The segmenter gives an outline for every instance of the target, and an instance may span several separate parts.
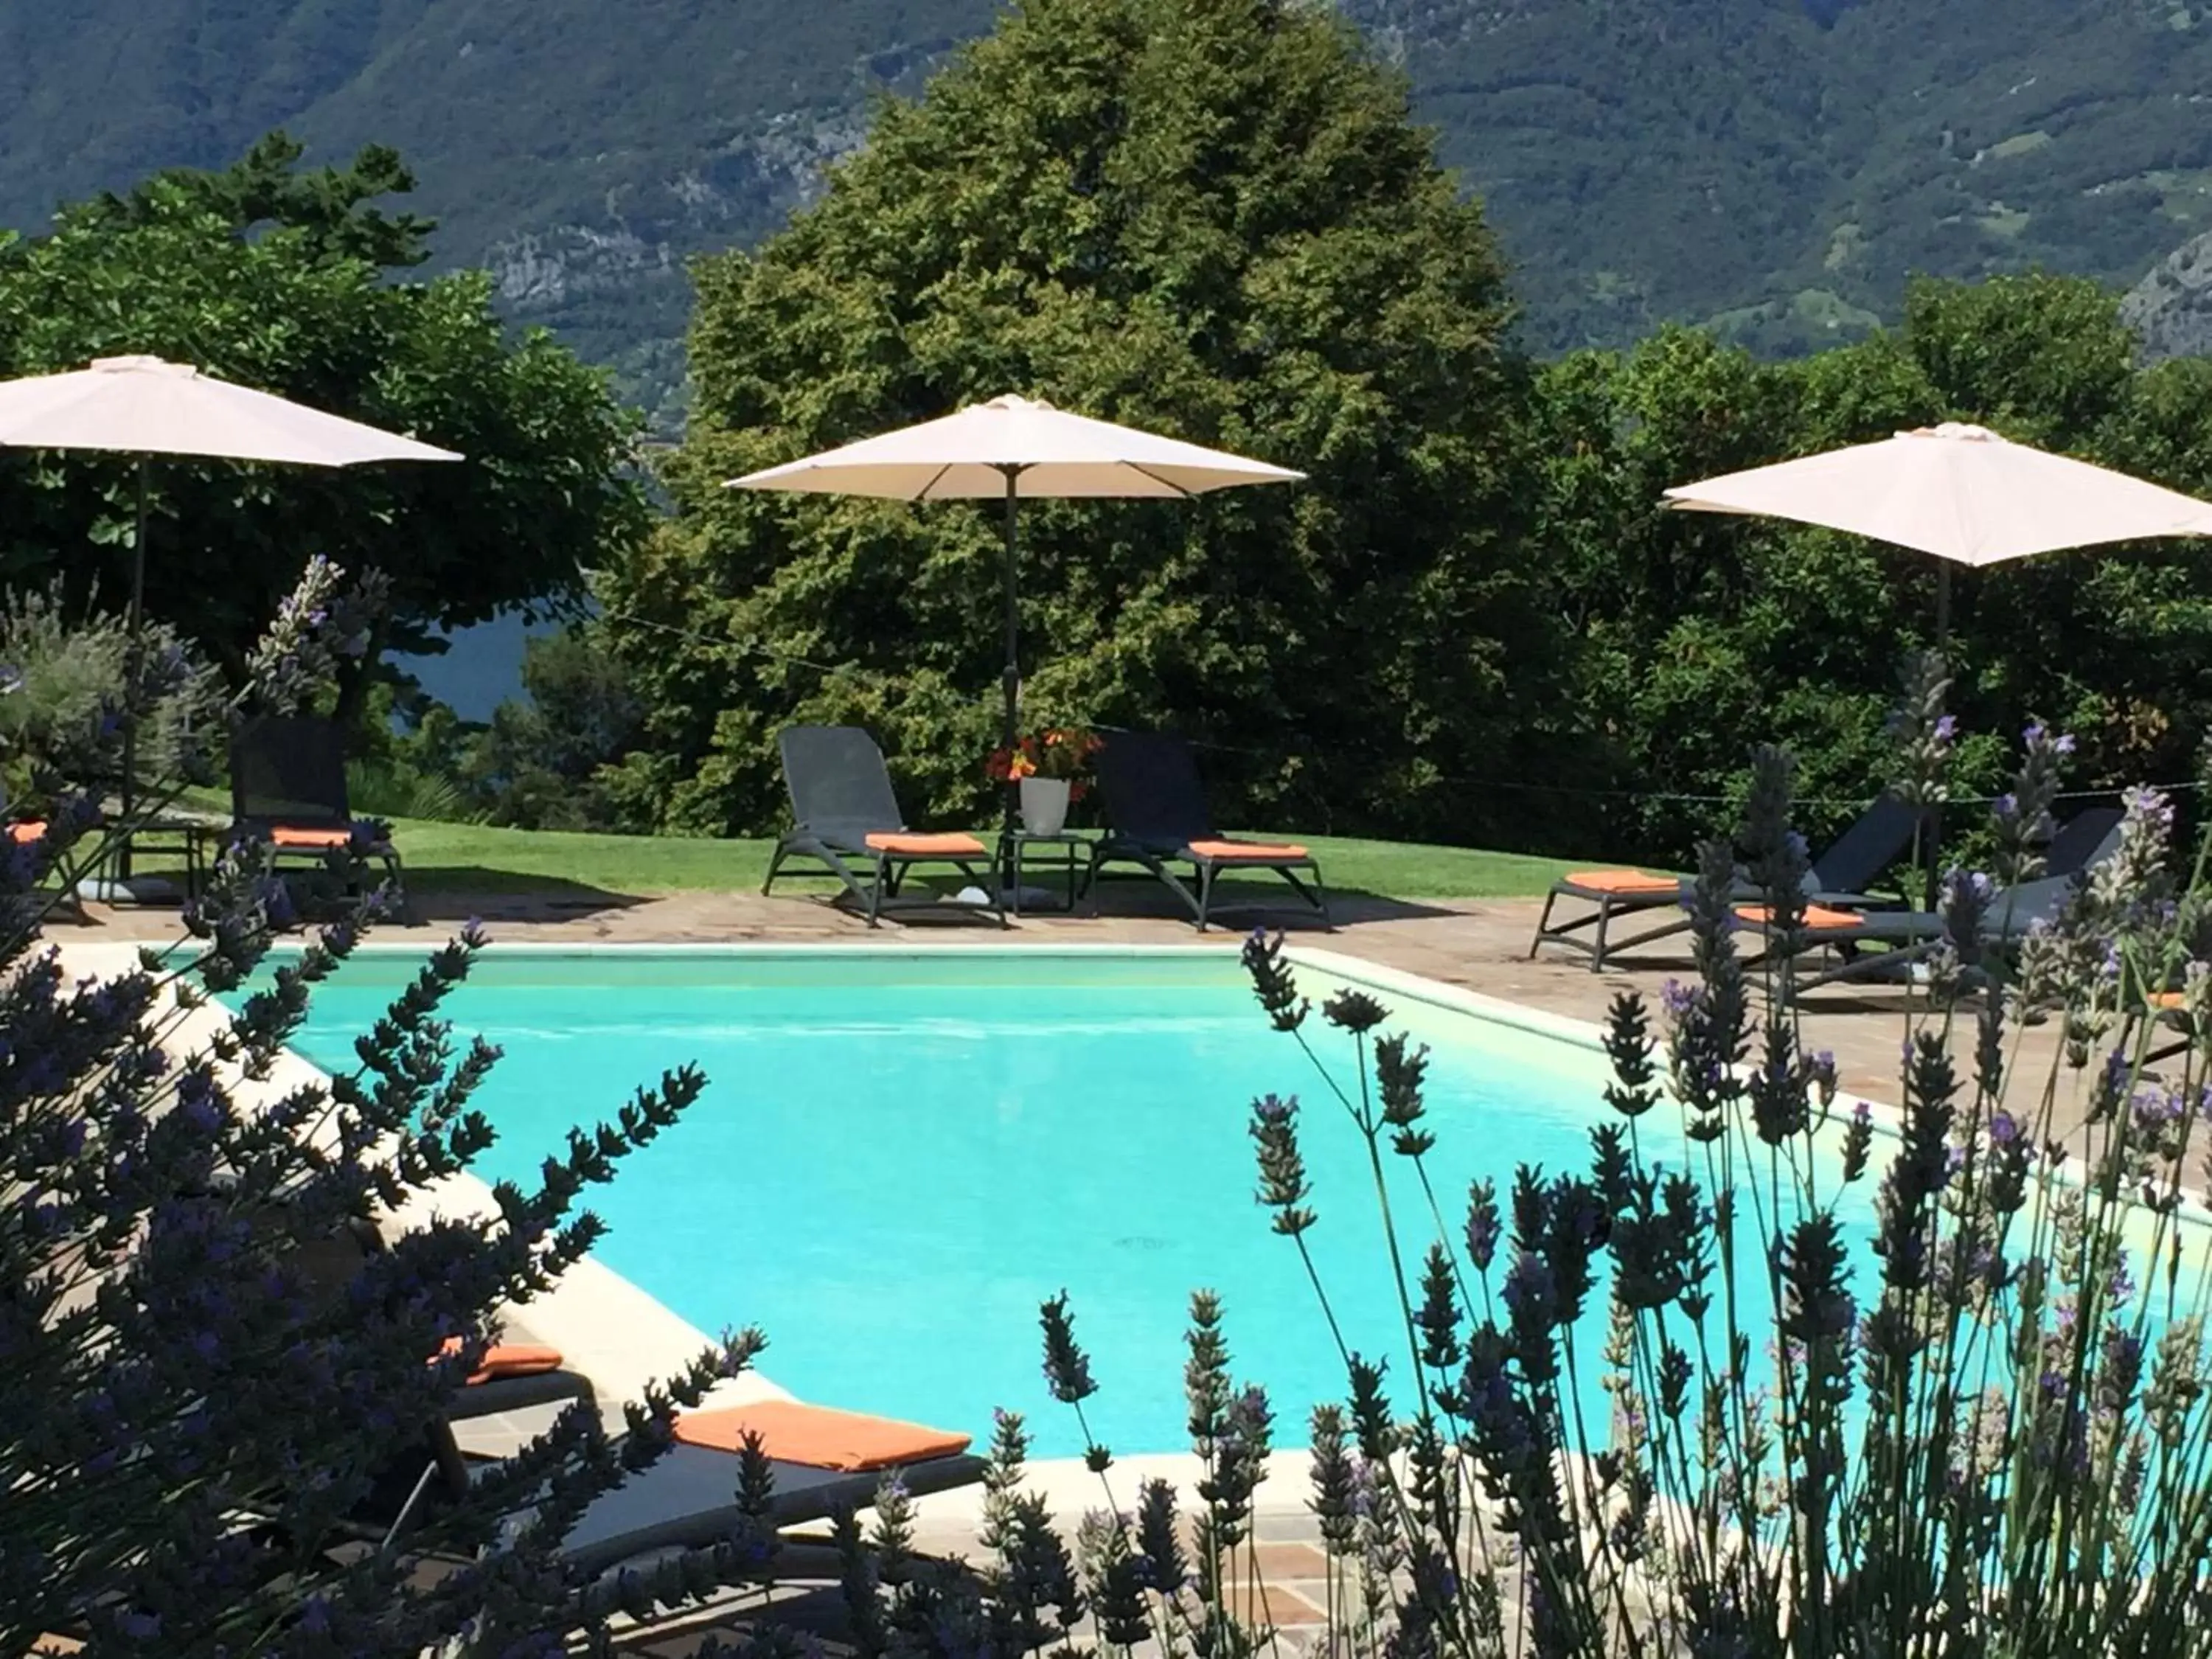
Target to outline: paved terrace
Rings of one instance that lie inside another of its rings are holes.
[[[1024,916],[1006,931],[963,918],[920,920],[877,931],[811,897],[707,892],[654,898],[428,895],[419,905],[423,926],[380,930],[379,940],[434,942],[466,916],[483,919],[493,939],[563,944],[903,942],[945,948],[1089,943],[1188,945],[1199,939],[1148,884],[1110,888],[1106,916]],[[1349,894],[1337,902],[1338,931],[1326,934],[1289,912],[1273,914],[1298,940],[1571,1018],[1599,1022],[1617,991],[1638,988],[1656,1006],[1665,980],[1689,973],[1686,959],[1659,946],[1598,975],[1579,956],[1551,949],[1527,959],[1540,902],[1525,900],[1402,902]],[[658,1364],[672,1365],[697,1350],[699,1337],[615,1276],[589,1263],[562,1286],[561,1308],[539,1304],[508,1328],[516,1340],[552,1341],[597,1383],[611,1409]],[[1328,1598],[1328,1561],[1316,1546],[1301,1455],[1285,1454],[1260,1495],[1255,1564],[1235,1579],[1239,1602],[1273,1623],[1299,1649],[1318,1641]],[[1840,988],[1807,1000],[1807,1042],[1836,1053],[1844,1089],[1881,1101],[1895,1101],[1904,993]],[[711,1629],[732,1630],[758,1613],[756,1597],[641,1629],[624,1644],[641,1653],[680,1659]],[[971,1491],[924,1500],[919,1542],[932,1553],[978,1559],[979,1494]],[[93,909],[82,924],[58,923],[54,935],[66,945],[173,939],[174,912]],[[1072,1463],[1038,1465],[1034,1478],[1068,1522],[1102,1502],[1097,1480]],[[816,1628],[833,1651],[842,1649],[836,1594],[780,1592],[779,1615]],[[1132,1502],[1140,1475],[1158,1472],[1187,1485],[1195,1475],[1190,1458],[1122,1459],[1113,1475],[1121,1503]],[[2045,1074],[2055,1039],[2043,1030],[2030,1033],[2018,1063],[2025,1079]],[[728,1400],[778,1392],[764,1379],[742,1379]],[[496,1425],[500,1438],[525,1432],[528,1424]],[[1237,935],[1217,931],[1204,937],[1226,947]]]

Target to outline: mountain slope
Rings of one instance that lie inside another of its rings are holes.
[[[1815,8],[1759,0],[1530,0],[1452,6],[1435,0],[1346,0],[1346,9],[1407,69],[1423,112],[1440,126],[1443,153],[1486,199],[1522,270],[1534,343],[1545,347],[1618,341],[1662,318],[1714,319],[1757,344],[1797,349],[1893,307],[1908,273],[1967,276],[2035,264],[2127,284],[2192,232],[2212,225],[2211,15],[2160,0],[1872,0]]]
[[[57,201],[125,183],[161,165],[218,166],[280,123],[326,160],[373,141],[397,145],[419,175],[418,208],[442,220],[440,249],[447,261],[490,264],[517,314],[556,324],[583,349],[648,380],[670,379],[688,298],[680,263],[691,252],[758,238],[812,187],[823,160],[859,142],[871,97],[916,85],[927,64],[991,22],[994,0],[821,0],[801,13],[766,0],[76,0],[67,8],[0,0],[0,224],[35,228]]]
[[[1890,314],[1908,272],[1965,276],[2035,264],[2129,285],[2212,220],[2212,8],[2174,0],[1341,0],[1340,9],[1403,69],[1447,158],[1486,198],[1519,270],[1528,341],[1540,349],[1628,339],[1666,317],[1711,321],[1763,349],[1802,349]],[[217,165],[280,123],[327,157],[373,140],[398,145],[422,178],[419,207],[443,219],[442,257],[491,264],[516,315],[550,322],[639,386],[665,395],[678,379],[686,255],[763,236],[815,186],[823,161],[860,141],[872,96],[915,88],[943,53],[992,23],[997,0],[815,0],[803,10],[758,0],[0,0],[0,223],[35,228],[57,201],[173,164]]]

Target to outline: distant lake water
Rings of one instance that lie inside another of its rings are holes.
[[[450,648],[441,655],[401,655],[391,659],[397,666],[416,676],[428,693],[452,707],[464,720],[485,721],[501,702],[523,696],[521,672],[526,640],[555,632],[559,624],[549,622],[526,625],[520,616],[507,616],[447,635]]]

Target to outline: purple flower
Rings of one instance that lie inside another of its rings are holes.
[[[1989,1133],[1991,1142],[1997,1146],[2008,1148],[2016,1145],[2021,1138],[2021,1132],[2016,1121],[2008,1111],[1999,1109],[1993,1114],[1989,1127]]]
[[[1471,1184],[1465,1238],[1470,1260],[1478,1273],[1486,1272],[1493,1260],[1502,1232],[1502,1221],[1497,1200],[1494,1182],[1486,1178]]]
[[[2130,1272],[2126,1255],[2123,1251],[2113,1267],[2108,1288],[2111,1299],[2116,1308],[2124,1306],[2134,1295],[2136,1286]]]
[[[1954,738],[1957,730],[1957,720],[1954,715],[1946,713],[1937,720],[1933,729],[1933,734],[1937,742],[1948,744]]]

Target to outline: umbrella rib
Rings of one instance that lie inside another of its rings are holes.
[[[1132,471],[1151,478],[1155,484],[1164,484],[1188,502],[1193,502],[1199,498],[1199,492],[1192,489],[1184,489],[1170,477],[1163,477],[1148,467],[1143,467],[1133,460],[1124,460],[1121,464]]]
[[[952,470],[950,463],[940,465],[937,471],[911,499],[919,501],[930,500],[930,492]]]
[[[1198,493],[1185,489],[1172,480],[1153,471],[1140,464],[1131,462],[1126,464],[1134,471],[1164,485],[1186,500],[1195,500]]]

